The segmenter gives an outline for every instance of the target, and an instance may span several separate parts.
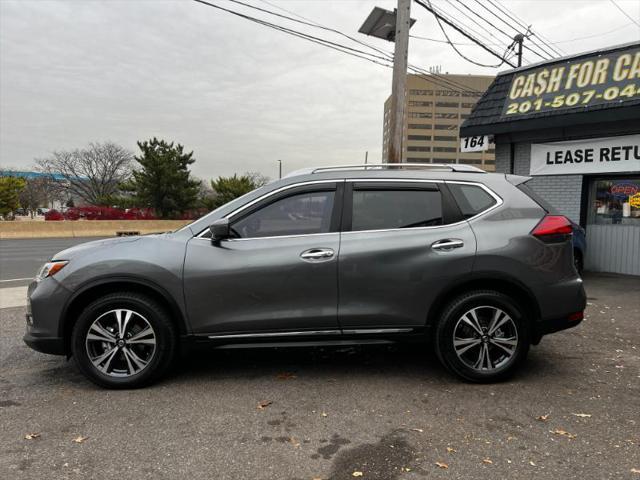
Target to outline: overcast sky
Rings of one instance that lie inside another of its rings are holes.
[[[311,165],[363,162],[366,150],[371,161],[380,161],[383,103],[391,89],[391,70],[272,30],[188,0],[72,1],[0,0],[0,166],[26,168],[53,150],[80,148],[89,142],[111,140],[136,152],[136,141],[156,136],[181,143],[195,152],[194,174],[204,178],[256,170],[273,178],[277,176],[277,159],[283,159],[284,172]],[[515,14],[568,54],[640,40],[640,30],[608,0],[500,0]],[[394,0],[268,0],[273,4],[391,51],[393,44],[361,35],[356,32],[374,5],[393,10]],[[443,72],[493,74],[502,69],[477,67],[462,59],[446,44],[412,38],[410,45],[410,62],[425,68],[441,64]],[[417,20],[411,34],[437,39],[445,38],[431,15],[414,2],[411,16]],[[336,35],[289,23],[285,25],[358,48],[362,47]],[[496,61],[477,47],[462,45],[463,54],[492,65]],[[618,5],[640,22],[640,0],[617,0]],[[210,0],[221,5],[284,24],[285,20],[272,18],[223,0]],[[446,0],[432,0],[436,6],[457,13]],[[255,5],[278,11],[261,0],[244,0]],[[483,14],[498,26],[507,27],[485,10]],[[483,10],[471,0],[463,0],[481,14]],[[468,42],[452,32],[452,41]],[[468,26],[479,29],[467,19],[460,17]]]

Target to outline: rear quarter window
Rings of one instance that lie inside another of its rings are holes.
[[[533,190],[533,189],[524,183],[520,184],[516,187],[524,193],[541,207],[548,213],[555,213],[554,207],[536,193]]]
[[[474,185],[448,183],[447,185],[460,209],[463,216],[466,220],[492,207],[497,203],[494,197],[481,187]]]

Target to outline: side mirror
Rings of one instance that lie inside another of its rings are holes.
[[[212,244],[215,244],[222,240],[229,238],[231,236],[231,232],[229,219],[223,218],[212,223],[209,228],[211,232],[211,238]]]

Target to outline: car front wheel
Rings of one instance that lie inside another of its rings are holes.
[[[133,293],[121,292],[107,295],[96,300],[87,306],[78,319],[73,329],[71,345],[74,358],[81,372],[96,384],[108,388],[134,388],[146,385],[160,377],[168,368],[174,355],[176,347],[176,337],[173,325],[165,310],[149,297]]]
[[[525,315],[516,302],[508,296],[496,291],[473,291],[454,299],[445,309],[436,330],[436,351],[442,363],[451,371],[466,380],[481,383],[499,381],[509,377],[526,357],[529,347],[529,334]]]

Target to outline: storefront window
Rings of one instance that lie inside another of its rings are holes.
[[[588,217],[588,223],[601,225],[608,224],[633,225],[640,226],[640,177],[633,177],[631,178],[604,180],[597,180],[592,183],[590,195],[590,205]]]

